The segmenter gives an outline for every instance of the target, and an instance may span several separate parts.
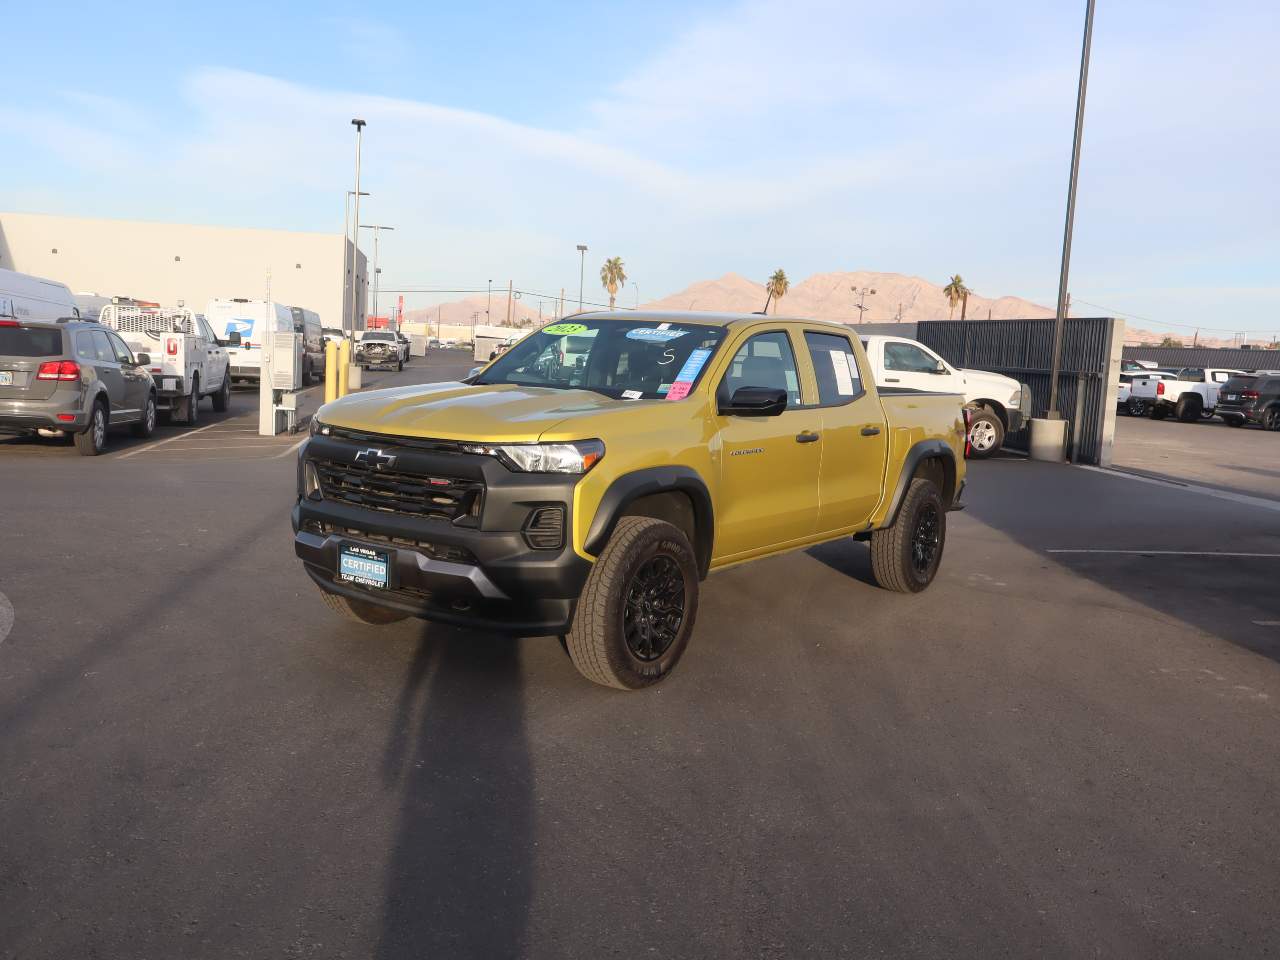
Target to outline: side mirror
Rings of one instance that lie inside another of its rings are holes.
[[[227,336],[226,344],[233,347],[239,347],[242,342],[242,338],[239,331],[231,331]]]
[[[948,373],[947,369],[943,364],[939,364],[930,372],[936,375],[943,375]]]
[[[736,388],[728,402],[721,402],[718,409],[719,415],[734,416],[749,416],[758,417],[777,416],[785,411],[787,404],[787,393],[784,389],[750,386]]]
[[[144,352],[135,353],[135,361],[137,366],[147,366],[152,362],[149,354]]]

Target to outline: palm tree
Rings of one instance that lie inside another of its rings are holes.
[[[964,285],[961,275],[957,274],[950,278],[950,281],[943,291],[948,299],[950,307],[949,317],[953,317],[955,307],[958,303],[962,304],[962,320],[966,319],[967,309],[967,300],[972,291]]]
[[[789,281],[784,271],[780,268],[771,275],[766,284],[766,288],[768,295],[764,311],[767,315],[770,302],[781,300],[789,290]],[[777,310],[775,305],[775,315]]]
[[[614,310],[617,291],[626,283],[626,277],[624,264],[621,258],[615,256],[606,260],[602,266],[600,275],[602,284],[609,294],[609,309]]]

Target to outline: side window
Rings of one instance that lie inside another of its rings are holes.
[[[938,369],[938,361],[914,344],[893,342],[885,342],[884,347],[884,366],[886,370],[919,373],[931,373]]]
[[[202,317],[197,317],[197,325],[199,334],[212,344],[217,339],[210,328],[206,320]]]
[[[94,335],[97,331],[83,331],[76,334],[75,338],[77,358],[91,362],[95,361],[97,358]]]
[[[748,339],[734,356],[720,385],[720,397],[729,398],[738,387],[749,386],[764,387],[786,390],[788,397],[788,407],[800,406],[799,381],[795,359],[787,334],[783,330],[755,335]]]
[[[114,350],[111,345],[104,331],[93,331],[92,334],[96,361],[100,362],[115,363],[117,362]]]
[[[107,335],[115,354],[116,360],[120,363],[130,365],[134,364],[134,357],[129,347],[114,334],[108,333]]]
[[[1200,368],[1184,368],[1179,374],[1178,379],[1190,382],[1205,382],[1205,377],[1204,370]]]
[[[1225,383],[1231,376],[1227,371],[1216,371],[1212,374],[1213,382],[1218,383]]]
[[[820,406],[838,405],[850,402],[864,392],[855,356],[847,338],[838,335],[806,331],[805,338],[817,381]]]

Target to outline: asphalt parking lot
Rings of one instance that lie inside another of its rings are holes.
[[[1266,431],[1254,424],[1233,428],[1216,418],[1184,423],[1174,418],[1155,420],[1118,415],[1117,419],[1113,467],[1158,478],[1237,491],[1248,495],[1280,499],[1280,433]]]
[[[552,637],[515,641],[418,623],[357,628],[328,614],[293,554],[288,514],[295,483],[290,437],[269,451],[213,429],[145,451],[122,435],[110,456],[89,460],[66,448],[0,443],[4,503],[0,587],[15,612],[0,649],[0,957],[724,957],[1259,956],[1280,952],[1280,760],[1280,510],[1126,476],[1006,457],[971,465],[968,510],[952,515],[940,578],[921,596],[891,595],[872,586],[866,546],[847,541],[728,570],[705,582],[694,640],[678,671],[657,689],[626,695],[583,682]],[[437,355],[384,382],[450,378],[471,366],[464,356]],[[256,394],[237,394],[227,424],[255,417]],[[1151,428],[1208,432],[1209,426],[1156,423]]]

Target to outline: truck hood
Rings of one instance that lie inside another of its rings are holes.
[[[557,389],[501,384],[475,386],[454,382],[399,387],[350,395],[322,406],[315,416],[321,423],[372,433],[449,440],[473,440],[487,442],[532,442],[567,418],[618,410],[630,405],[591,391]]]
[[[1017,380],[1001,374],[978,370],[963,368],[958,371],[964,379],[967,399],[983,396],[1004,402],[1021,386]]]

